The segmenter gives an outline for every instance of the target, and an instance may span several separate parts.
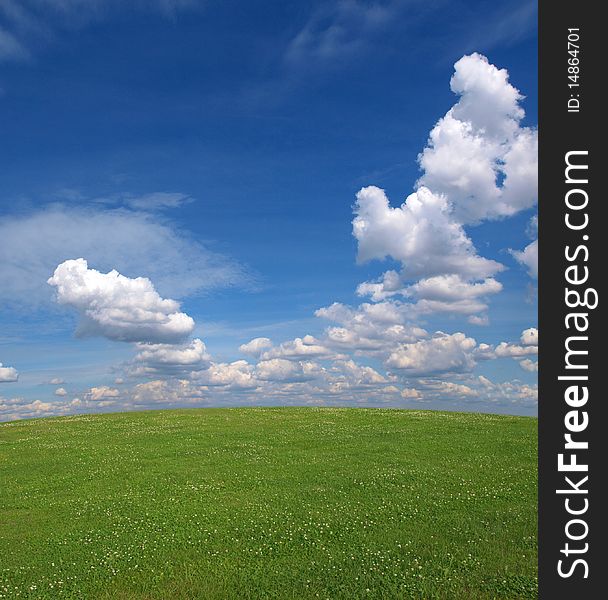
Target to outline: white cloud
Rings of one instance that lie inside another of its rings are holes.
[[[528,345],[522,346],[505,342],[501,342],[494,350],[495,355],[500,358],[505,357],[519,358],[525,356],[538,354],[538,346]]]
[[[263,381],[286,382],[294,382],[307,381],[315,378],[320,368],[315,363],[308,361],[296,361],[279,358],[259,361],[256,366],[255,375],[258,379]]]
[[[538,401],[538,385],[533,385],[523,384],[518,381],[511,381],[499,383],[495,383],[483,376],[478,376],[478,380],[485,396],[489,401],[502,403],[536,405]]]
[[[202,385],[209,386],[216,386],[234,390],[250,390],[258,387],[259,383],[255,378],[254,367],[246,361],[242,360],[238,360],[231,363],[212,363],[208,369],[200,372],[192,374],[193,380]]]
[[[451,398],[458,397],[476,397],[479,395],[477,391],[466,385],[453,382],[441,381],[437,385],[437,391],[441,394]]]
[[[127,277],[145,276],[152,280],[161,295],[177,298],[214,289],[247,283],[249,279],[240,265],[222,255],[212,252],[186,234],[151,214],[121,209],[109,209],[103,206],[81,207],[54,205],[32,213],[4,216],[0,222],[0,280],[4,283],[0,288],[0,301],[10,305],[40,305],[50,300],[51,294],[45,282],[56,266],[68,259],[83,256],[99,269],[107,271],[115,269]]]
[[[21,398],[13,398],[9,399],[0,397],[0,421],[9,421],[27,418],[35,418],[49,416],[54,416],[58,414],[65,414],[68,410],[62,406],[57,406],[53,403],[49,403],[38,400],[31,401]]]
[[[475,340],[462,333],[446,334],[442,332],[437,332],[430,339],[402,345],[390,354],[386,364],[389,368],[396,369],[408,374],[417,376],[449,372],[459,372],[472,370],[476,363],[474,353],[477,344]]]
[[[477,283],[471,283],[464,281],[457,275],[441,275],[420,280],[411,287],[411,292],[418,298],[433,301],[449,303],[458,302],[464,300],[472,300],[485,295],[497,293],[502,290],[502,285],[494,279],[489,278]]]
[[[467,279],[485,279],[502,270],[503,266],[495,261],[480,257],[460,224],[452,219],[446,198],[435,194],[423,187],[409,196],[399,209],[391,207],[383,190],[371,186],[358,191],[353,224],[353,234],[358,242],[358,260],[364,262],[374,259],[383,259],[389,256],[402,262],[407,278],[430,277],[438,275],[455,274]]]
[[[246,343],[239,346],[239,350],[243,353],[247,354],[254,357],[258,357],[266,350],[272,347],[272,342],[269,338],[263,337],[258,337],[260,338],[255,338]]]
[[[418,185],[429,187],[436,193],[446,195],[454,212],[455,219],[461,223],[477,223],[484,220],[513,215],[521,210],[532,207],[537,202],[537,131],[519,126],[525,111],[518,105],[523,96],[508,82],[508,72],[504,69],[498,69],[483,56],[475,53],[459,60],[455,65],[455,72],[451,81],[451,90],[460,96],[459,100],[437,124],[431,132],[428,144],[418,159],[424,172]]]
[[[57,288],[57,300],[60,304],[71,306],[79,312],[81,319],[78,329],[79,335],[100,335],[116,341],[160,343],[177,342],[188,336],[193,330],[195,325],[193,319],[179,310],[179,303],[173,300],[161,298],[149,279],[141,277],[131,279],[120,274],[114,270],[105,274],[88,267],[87,261],[82,259],[68,260],[58,266],[48,283]]]
[[[138,384],[134,387],[130,395],[129,403],[138,407],[157,404],[169,405],[195,403],[200,403],[205,397],[204,392],[198,385],[193,385],[190,381],[181,379],[171,379],[169,380],[155,380]]]
[[[285,342],[279,346],[266,351],[262,353],[261,358],[264,360],[275,358],[282,358],[292,360],[298,360],[310,358],[328,358],[336,356],[334,351],[320,344],[318,340],[312,336],[307,335],[302,338],[295,338],[294,340]]]
[[[526,267],[531,278],[536,279],[538,278],[538,240],[534,240],[521,251],[511,250],[510,251],[513,256],[522,266]]]
[[[401,392],[402,399],[403,398],[407,400],[418,400],[422,398],[422,395],[420,391],[414,388],[404,388]]]
[[[67,395],[67,391],[62,387],[58,387],[54,392],[54,394],[55,396],[64,397]]]
[[[538,389],[536,385],[529,385],[516,380],[499,383],[494,382],[483,376],[475,376],[471,374],[459,375],[457,381],[447,381],[439,379],[420,379],[417,383],[418,398],[412,398],[424,401],[447,402],[457,405],[468,404],[482,405],[490,409],[495,405],[507,406],[512,405],[523,407],[533,407],[537,404],[538,394]]]
[[[6,367],[0,362],[0,383],[10,382],[14,382],[18,381],[19,375],[18,371],[12,367]]]
[[[48,384],[51,385],[61,385],[65,384],[65,380],[59,377],[55,377],[48,381]]]
[[[462,57],[456,64],[450,87],[460,98],[431,131],[427,146],[419,156],[420,165],[424,172],[417,183],[418,189],[398,208],[391,207],[383,190],[373,186],[363,188],[357,195],[352,231],[358,243],[358,261],[363,262],[390,257],[402,263],[401,273],[388,270],[378,280],[362,283],[356,291],[378,303],[400,295],[411,305],[410,316],[443,313],[469,315],[469,322],[480,325],[488,324],[488,297],[502,291],[502,284],[493,277],[505,268],[500,263],[480,256],[464,229],[465,225],[508,216],[533,206],[537,199],[537,131],[520,125],[525,113],[519,104],[523,96],[509,83],[507,70],[498,69],[479,53]],[[531,274],[536,275],[536,241],[524,251],[512,255],[529,267]]]
[[[386,352],[401,343],[413,342],[428,336],[427,332],[421,328],[407,323],[407,317],[410,306],[394,301],[386,301],[375,304],[363,303],[354,309],[339,302],[317,310],[314,315],[339,323],[341,327],[330,327],[326,329],[323,344],[339,351],[350,351],[356,354],[372,354]]]
[[[383,384],[387,383],[387,379],[370,366],[363,366],[356,363],[351,359],[347,360],[339,360],[334,362],[333,367],[333,371],[342,374],[348,380],[350,387],[374,386],[378,384]]]
[[[538,330],[535,328],[528,328],[522,332],[521,337],[521,344],[527,345],[538,346]]]
[[[471,282],[463,280],[459,275],[441,275],[420,280],[409,288],[409,292],[417,299],[416,308],[420,314],[445,312],[454,314],[475,315],[475,324],[485,324],[479,314],[486,310],[488,306],[485,300],[487,296],[499,293],[503,288],[502,284],[490,277],[478,282]]]
[[[531,372],[537,372],[538,370],[538,361],[533,361],[529,359],[525,359],[519,362],[520,366],[524,369]]]
[[[120,393],[118,389],[109,387],[109,386],[102,385],[102,386],[93,387],[88,391],[86,395],[86,399],[92,401],[96,402],[105,400],[110,399],[114,399],[120,397]]]
[[[408,300],[410,317],[434,313],[467,314],[483,318],[483,312],[488,308],[487,297],[501,291],[502,286],[493,276],[504,268],[500,263],[479,256],[473,244],[461,225],[453,219],[447,199],[434,194],[424,187],[408,197],[400,208],[390,207],[386,195],[379,188],[369,187],[358,192],[352,231],[358,242],[358,258],[362,262],[389,256],[403,263],[401,274],[393,270],[386,271],[378,281],[360,284],[357,289],[358,295],[369,295],[373,301],[380,302],[395,296],[400,296]],[[407,280],[415,280],[412,285],[407,285]]]
[[[137,347],[139,351],[133,359],[135,365],[135,374],[164,373],[168,375],[183,372],[206,369],[210,364],[211,357],[207,351],[204,342],[197,338],[185,344],[138,344]]]

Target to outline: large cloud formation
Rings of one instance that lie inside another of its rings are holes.
[[[496,262],[478,256],[473,245],[461,225],[452,218],[447,198],[442,195],[436,195],[424,186],[409,196],[400,208],[392,208],[383,190],[370,186],[361,190],[357,195],[355,210],[356,216],[353,222],[353,234],[358,242],[358,258],[362,262],[389,256],[402,262],[408,277],[429,277],[448,273],[460,275],[464,278],[482,279],[493,275],[503,267]]]
[[[193,331],[195,323],[191,317],[180,311],[180,304],[174,300],[161,298],[149,279],[141,277],[130,279],[113,270],[105,274],[89,268],[86,259],[66,260],[58,266],[48,283],[57,289],[57,301],[61,304],[71,306],[79,312],[81,319],[78,329],[79,335],[100,335],[112,340],[129,342],[172,343],[182,341]]]
[[[362,283],[356,291],[376,302],[395,297],[406,298],[417,314],[446,313],[470,315],[469,321],[474,324],[487,324],[487,298],[502,291],[502,284],[494,278],[505,268],[502,264],[479,255],[464,227],[488,220],[507,217],[534,206],[537,199],[537,130],[520,126],[525,111],[518,105],[523,96],[509,83],[507,70],[498,69],[478,53],[458,60],[451,82],[451,90],[460,96],[459,100],[432,129],[427,146],[418,158],[423,172],[416,189],[400,207],[391,207],[385,192],[375,186],[365,187],[357,194],[353,232],[358,244],[358,258],[360,262],[390,258],[401,262],[401,271],[387,271],[378,280]],[[521,252],[511,252],[516,259],[527,266],[532,276],[536,275],[536,241]]]
[[[450,83],[452,91],[460,96],[459,100],[436,125],[431,132],[428,145],[418,158],[424,173],[418,183],[448,197],[456,219],[462,223],[478,223],[482,220],[510,216],[524,209],[531,208],[537,201],[538,170],[537,157],[537,131],[520,125],[525,113],[519,104],[522,97],[518,90],[509,83],[507,70],[494,67],[483,55],[475,53],[459,60],[455,65],[455,72]]]

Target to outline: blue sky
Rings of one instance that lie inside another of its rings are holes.
[[[252,404],[325,404],[418,407],[536,414],[536,280],[532,275],[535,245],[536,5],[531,2],[329,2],[198,2],[194,0],[123,3],[110,0],[7,1],[0,6],[0,234],[0,419],[168,406]],[[399,208],[407,196],[421,188],[422,214]],[[375,298],[358,288],[364,281],[376,286]],[[485,172],[472,168],[477,151]],[[170,315],[184,315],[177,330]],[[353,218],[365,226],[354,236]],[[104,276],[115,268],[125,279]],[[464,167],[449,162],[464,156]],[[459,180],[453,169],[467,171]]]

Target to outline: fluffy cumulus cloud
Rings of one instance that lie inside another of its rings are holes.
[[[445,274],[457,274],[465,278],[483,279],[491,276],[503,269],[499,263],[479,256],[460,223],[452,218],[449,205],[445,196],[435,194],[425,187],[410,195],[400,207],[392,208],[384,190],[371,186],[358,191],[353,224],[353,233],[358,243],[358,258],[360,262],[391,257],[402,262],[407,278],[428,277]]]
[[[523,345],[532,346],[538,346],[538,330],[535,328],[528,328],[522,332],[520,340]]]
[[[436,388],[439,393],[451,398],[456,397],[475,397],[479,394],[471,387],[464,384],[446,381],[438,381]]]
[[[78,328],[79,335],[98,335],[117,341],[158,343],[177,342],[187,337],[194,330],[194,320],[180,310],[179,302],[169,299],[163,299],[157,292],[149,279],[141,277],[130,279],[114,270],[106,274],[88,267],[87,261],[82,259],[68,260],[58,266],[48,283],[56,288],[58,302],[76,309],[81,318]]]
[[[447,334],[442,332],[438,332],[429,339],[403,345],[390,354],[386,363],[388,367],[417,376],[430,374],[462,372],[471,370],[476,364],[473,351],[477,348],[477,341],[461,333]]]
[[[428,335],[425,329],[407,323],[409,306],[397,302],[386,301],[375,304],[363,303],[358,308],[353,308],[340,303],[335,303],[327,307],[320,308],[315,312],[316,316],[336,323],[340,326],[327,327],[323,344],[338,351],[349,351],[358,354],[372,355],[381,354],[400,343],[414,342]]]
[[[210,365],[211,357],[207,351],[206,346],[201,339],[196,338],[185,344],[137,344],[138,351],[133,360],[131,375],[140,375],[159,374],[176,375],[181,372],[195,371],[205,369]]]
[[[535,328],[528,328],[521,333],[520,340],[520,344],[516,343],[502,342],[494,348],[490,350],[491,358],[508,358],[519,359],[538,354],[538,330]],[[529,371],[538,371],[537,363],[528,359],[520,360],[520,365],[525,369]]]
[[[243,353],[255,357],[259,357],[263,352],[267,350],[273,346],[272,342],[269,338],[263,337],[259,337],[253,339],[246,343],[239,346],[239,350]]]
[[[422,397],[422,393],[418,390],[414,388],[406,388],[401,389],[401,397],[406,400],[420,400]]]
[[[229,363],[212,363],[209,368],[194,375],[194,380],[200,384],[207,386],[222,388],[228,390],[251,390],[258,387],[259,383],[255,376],[254,370],[254,366],[244,360],[240,360]]]
[[[120,394],[119,390],[108,386],[103,385],[90,388],[86,395],[87,400],[93,401],[95,402],[118,398]]]
[[[455,220],[445,196],[435,194],[423,187],[409,196],[399,208],[391,207],[384,191],[374,187],[367,187],[358,192],[353,223],[353,233],[358,243],[358,258],[360,262],[390,257],[401,262],[402,272],[387,271],[376,281],[363,283],[357,288],[358,295],[368,295],[375,302],[398,296],[407,298],[419,315],[437,312],[475,315],[487,310],[487,297],[501,291],[502,285],[493,277],[505,268],[500,263],[480,256],[460,223]]]
[[[18,381],[19,375],[18,371],[14,367],[10,367],[4,366],[0,362],[0,383],[14,382]]]
[[[459,60],[455,65],[455,72],[450,83],[452,91],[460,96],[459,100],[436,125],[431,132],[428,145],[418,158],[424,173],[418,183],[448,197],[456,219],[462,223],[478,223],[483,220],[509,216],[533,206],[537,200],[538,173],[537,156],[537,131],[520,125],[525,113],[519,104],[523,96],[509,82],[507,71],[491,65],[484,56],[474,53]]]
[[[427,146],[418,157],[423,172],[416,189],[400,207],[392,207],[383,190],[373,186],[363,188],[357,195],[352,231],[358,243],[358,260],[362,262],[389,257],[402,263],[401,271],[388,270],[378,280],[361,283],[357,292],[378,302],[394,297],[406,298],[418,314],[445,313],[469,315],[469,322],[478,325],[488,325],[487,309],[489,297],[500,292],[503,285],[494,278],[505,267],[496,261],[480,256],[464,226],[510,216],[535,205],[537,198],[537,130],[520,126],[525,113],[519,104],[523,96],[509,83],[507,70],[497,68],[481,55],[472,53],[456,62],[450,88],[460,99],[432,129]],[[516,259],[526,265],[532,276],[536,274],[536,241],[521,252],[512,252]]]
[[[530,355],[538,354],[538,346],[526,345],[524,346],[505,342],[501,342],[494,350],[496,357],[500,358],[507,357],[518,358]]]
[[[373,386],[377,384],[384,384],[388,382],[387,378],[371,367],[358,364],[351,359],[347,360],[339,360],[334,362],[332,372],[339,375],[341,380],[347,382],[350,387],[358,387]]]
[[[527,371],[532,372],[537,372],[538,370],[538,361],[534,361],[529,359],[525,359],[519,362],[520,366]]]
[[[477,282],[467,282],[457,275],[441,275],[420,280],[410,287],[410,292],[417,300],[416,307],[421,314],[441,312],[469,315],[475,315],[469,320],[474,324],[482,324],[479,320],[479,314],[487,309],[486,297],[490,295],[499,293],[503,288],[502,284],[495,279],[490,277]]]
[[[327,347],[321,344],[317,339],[310,335],[307,335],[302,338],[297,338],[283,343],[278,347],[269,349],[261,354],[261,358],[264,360],[275,358],[281,358],[291,360],[298,360],[310,358],[327,358],[335,356],[335,352]]]
[[[199,386],[193,385],[190,381],[182,379],[159,379],[138,384],[134,387],[129,399],[129,404],[135,407],[143,407],[152,406],[160,404],[165,405],[183,405],[194,404],[199,405],[205,401],[205,393]]]
[[[298,361],[288,360],[281,358],[274,358],[258,362],[255,372],[255,376],[261,381],[290,382],[308,381],[313,379],[318,376],[319,371],[319,367],[316,363],[309,361]]]

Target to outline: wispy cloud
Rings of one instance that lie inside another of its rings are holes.
[[[68,259],[84,257],[97,269],[106,270],[116,269],[125,276],[143,276],[151,278],[162,295],[177,298],[221,288],[248,285],[253,281],[249,271],[235,260],[212,250],[156,213],[117,208],[113,210],[101,204],[90,206],[78,206],[57,204],[23,214],[6,216],[0,220],[0,279],[3,283],[0,289],[0,301],[10,305],[38,305],[50,301],[51,291],[45,282],[52,274],[57,265]]]
[[[314,10],[304,25],[289,42],[284,57],[285,64],[289,67],[294,68],[327,66],[352,58],[365,49],[376,36],[393,24],[406,6],[414,4],[416,0],[396,0],[365,2],[358,0],[341,0],[337,2],[326,2]]]
[[[27,50],[12,33],[0,27],[0,62],[3,61],[28,58],[29,54]]]
[[[449,35],[451,41],[446,41],[445,47],[449,50],[444,56],[445,59],[452,60],[454,53],[470,52],[474,50],[486,52],[500,46],[509,46],[524,40],[535,34],[537,26],[537,2],[533,0],[520,0],[519,2],[499,3],[487,3],[488,8],[484,9],[478,5],[470,6],[465,3],[454,4],[454,9],[460,10],[461,16],[455,23],[456,29]]]
[[[175,18],[180,11],[199,8],[205,4],[200,0],[135,0],[127,2],[120,0],[25,0],[18,2],[14,0],[1,0],[0,5],[0,62],[7,61],[24,60],[31,56],[33,48],[54,38],[63,30],[79,29],[93,22],[99,22],[108,19],[117,12],[136,11],[155,12],[167,18]]]

